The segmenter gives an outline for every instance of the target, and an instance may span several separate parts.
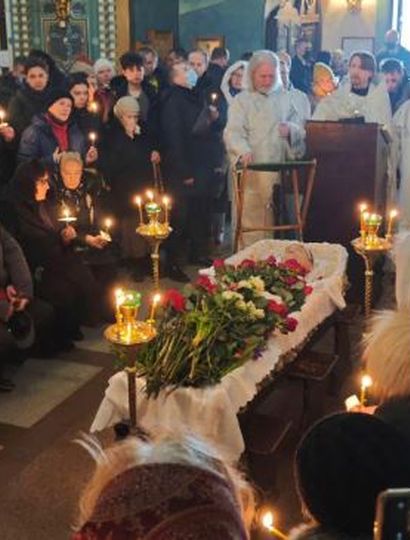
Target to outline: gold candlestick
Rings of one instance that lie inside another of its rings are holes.
[[[140,305],[141,295],[134,291],[124,291],[118,288],[115,292],[115,303],[116,323],[108,327],[104,333],[104,337],[111,343],[121,348],[127,359],[128,365],[124,369],[127,376],[128,388],[128,404],[130,417],[131,431],[134,434],[142,433],[137,424],[137,396],[136,379],[135,356],[142,345],[151,341],[156,337],[156,331],[154,326],[147,321],[140,321],[136,320]]]

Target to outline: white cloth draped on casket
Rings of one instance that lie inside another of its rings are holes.
[[[345,306],[343,295],[344,278],[347,261],[347,251],[340,245],[322,244],[306,244],[312,251],[316,267],[307,280],[315,288],[300,312],[292,314],[299,322],[296,331],[287,335],[275,334],[268,340],[267,347],[260,358],[250,361],[225,376],[219,384],[202,388],[179,388],[171,392],[162,391],[157,398],[148,399],[144,391],[144,379],[137,379],[137,411],[139,425],[154,434],[163,431],[175,433],[190,430],[217,445],[229,460],[238,460],[245,447],[236,414],[252,400],[257,393],[259,383],[272,372],[284,355],[302,344],[307,339],[311,332],[337,309]],[[128,408],[127,381],[125,373],[121,372],[111,377],[102,402],[91,427],[92,432],[102,430],[120,420],[129,417]],[[226,262],[236,264],[245,258],[264,259],[273,254],[280,257],[289,241],[271,240],[263,240],[231,257]]]

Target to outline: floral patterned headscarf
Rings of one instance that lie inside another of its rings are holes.
[[[71,540],[237,540],[246,540],[248,536],[242,521],[241,510],[232,484],[217,474],[189,465],[163,463],[154,463],[134,467],[117,476],[103,490],[89,520]]]

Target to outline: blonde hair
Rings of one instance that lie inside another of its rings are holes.
[[[365,342],[364,358],[366,362],[367,371],[374,381],[376,389],[383,399],[395,396],[401,396],[410,395],[410,310],[405,309],[394,311],[386,310],[378,314],[373,318],[371,328]]]
[[[77,163],[83,166],[83,161],[81,156],[80,153],[76,152],[63,152],[61,156],[60,163],[60,168],[62,168],[66,163],[73,162]]]
[[[140,465],[160,463],[173,463],[194,466],[218,475],[230,484],[242,511],[242,515],[245,525],[250,528],[254,515],[255,501],[253,489],[238,470],[225,463],[216,450],[205,442],[195,437],[188,435],[174,436],[162,435],[152,442],[147,442],[134,437],[129,437],[104,450],[96,438],[84,434],[77,442],[89,452],[96,462],[97,466],[80,499],[79,528],[89,520],[104,488],[116,477],[125,471]]]

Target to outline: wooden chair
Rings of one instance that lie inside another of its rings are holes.
[[[238,170],[235,179],[234,192],[237,220],[235,233],[234,246],[236,252],[243,244],[243,234],[249,232],[270,231],[274,232],[279,231],[296,231],[300,240],[303,241],[303,231],[310,203],[316,171],[317,160],[303,160],[301,161],[293,161],[273,163],[258,163],[249,165],[247,168]],[[285,182],[285,179],[290,178],[294,197],[294,207],[296,219],[296,223],[268,226],[243,227],[244,196],[249,180],[249,171],[268,172],[276,172],[281,173],[281,182]],[[307,179],[302,205],[300,201],[299,171],[307,171],[306,177]]]

